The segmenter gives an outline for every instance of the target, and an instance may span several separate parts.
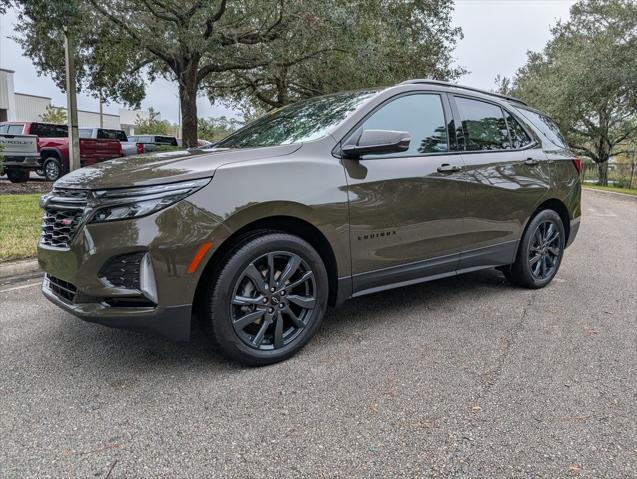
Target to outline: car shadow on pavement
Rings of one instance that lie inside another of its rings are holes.
[[[196,317],[193,321],[193,329],[190,343],[177,343],[146,333],[113,329],[98,325],[86,323],[64,313],[64,321],[54,330],[56,337],[52,342],[61,343],[63,360],[75,363],[82,368],[96,369],[85,374],[99,374],[98,370],[106,368],[111,372],[146,374],[156,372],[180,374],[184,369],[198,369],[223,372],[242,371],[244,367],[222,357],[211,345]],[[358,330],[364,321],[366,328],[388,321],[401,321],[406,311],[422,307],[423,319],[441,309],[464,299],[469,309],[477,294],[482,301],[489,301],[491,296],[496,297],[507,290],[515,289],[506,281],[501,273],[495,270],[487,270],[450,278],[386,291],[353,299],[337,308],[329,308],[321,329],[310,344],[328,340],[332,346],[340,341],[349,343],[353,332]]]

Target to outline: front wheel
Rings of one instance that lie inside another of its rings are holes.
[[[560,216],[554,210],[542,210],[531,220],[522,238],[515,261],[505,273],[506,277],[514,284],[533,289],[539,289],[550,283],[557,273],[560,266],[565,246],[565,230]]]
[[[300,350],[318,330],[326,309],[328,297],[328,280],[326,270],[321,258],[311,245],[298,237],[283,233],[266,233],[242,244],[230,255],[219,273],[209,286],[205,298],[207,305],[203,319],[212,338],[226,356],[248,365],[265,365],[285,360]]]

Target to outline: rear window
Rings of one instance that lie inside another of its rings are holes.
[[[91,138],[92,134],[92,130],[90,129],[79,129],[79,137],[82,138]]]
[[[541,132],[544,137],[557,146],[563,148],[568,148],[567,142],[562,135],[554,121],[549,117],[541,113],[521,108],[516,106],[515,108]]]
[[[68,136],[68,130],[66,125],[47,124],[41,123],[32,123],[30,129],[30,134],[36,135],[40,137],[51,138],[64,138]]]
[[[20,135],[22,134],[24,129],[24,125],[22,124],[16,124],[12,125],[8,125],[7,131],[6,132],[7,134]]]

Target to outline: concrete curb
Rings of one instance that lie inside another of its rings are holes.
[[[637,196],[629,194],[611,191],[601,190],[595,188],[585,187],[584,185],[583,189],[587,191],[592,191],[604,194],[608,194],[622,197],[627,198],[631,198],[635,200],[637,200]]]
[[[0,279],[2,279],[16,276],[20,276],[38,272],[40,270],[37,259],[28,259],[24,260],[11,261],[4,263],[0,263]]]

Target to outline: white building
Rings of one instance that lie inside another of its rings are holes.
[[[45,111],[48,105],[52,105],[51,98],[41,96],[15,92],[14,86],[13,71],[0,68],[0,121],[41,121],[41,116]],[[118,115],[102,113],[103,128],[122,129],[128,134],[133,134],[137,118],[147,119],[150,113],[146,110],[139,110],[133,111],[125,109],[119,109]],[[83,110],[78,110],[78,121],[79,127],[96,127],[100,125],[100,117],[99,112],[95,112]]]

